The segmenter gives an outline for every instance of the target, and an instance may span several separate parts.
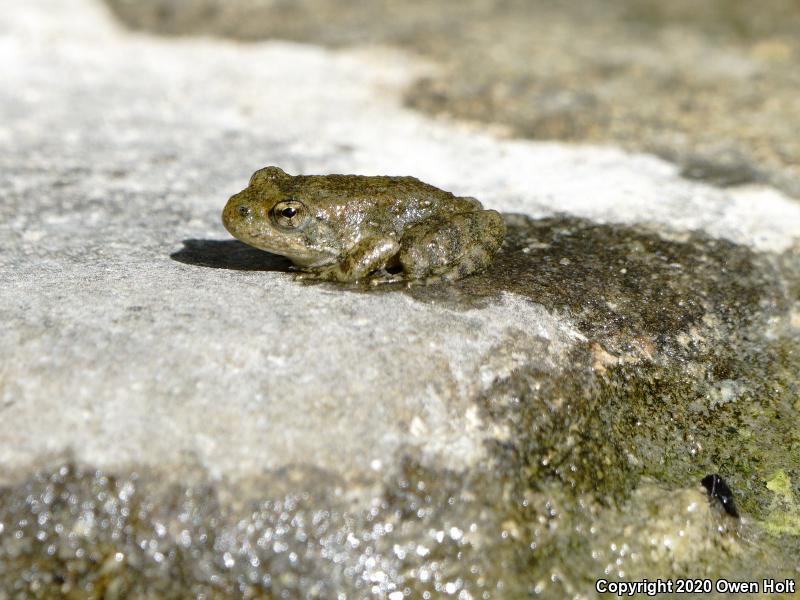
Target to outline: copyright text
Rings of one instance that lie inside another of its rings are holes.
[[[670,593],[680,594],[730,593],[780,593],[794,594],[796,590],[796,581],[791,579],[764,579],[757,581],[736,581],[724,579],[662,579],[634,581],[611,581],[604,579],[595,580],[595,588],[598,593],[609,593],[621,597],[631,597],[637,595],[655,596],[659,594]]]

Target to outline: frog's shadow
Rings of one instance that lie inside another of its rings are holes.
[[[171,259],[186,264],[205,267],[244,271],[261,271],[290,272],[292,263],[284,257],[267,252],[247,245],[237,240],[186,239],[182,241],[184,247],[170,255]]]

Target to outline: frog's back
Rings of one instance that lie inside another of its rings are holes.
[[[473,198],[459,197],[410,176],[372,176],[333,174],[329,175],[293,176],[281,186],[286,193],[312,197],[315,201],[333,205],[346,204],[369,204],[375,206],[386,206],[399,203],[410,204],[433,205],[448,212],[463,212],[482,209],[481,202]]]

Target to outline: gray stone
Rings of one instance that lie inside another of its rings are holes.
[[[594,596],[592,581],[610,568],[619,576],[795,576],[798,532],[798,317],[800,206],[773,188],[752,185],[720,189],[682,178],[677,167],[657,158],[606,148],[504,140],[481,128],[432,120],[401,106],[401,89],[429,67],[382,48],[340,52],[278,41],[249,45],[201,39],[163,39],[121,31],[97,3],[37,0],[10,10],[0,38],[5,83],[0,95],[0,141],[13,151],[0,156],[0,523],[0,596],[76,594],[93,597],[202,596],[343,597],[449,595],[465,598]],[[228,196],[242,188],[253,169],[273,163],[292,173],[410,174],[504,212],[510,236],[490,270],[451,285],[372,288],[299,282],[285,260],[243,246],[226,235],[218,216]],[[728,480],[743,518],[735,521],[706,497],[699,479],[717,470]]]

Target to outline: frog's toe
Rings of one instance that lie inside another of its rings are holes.
[[[385,271],[374,273],[369,279],[369,284],[372,286],[376,286],[385,284],[398,283],[406,280],[402,273],[392,273]]]
[[[301,281],[311,281],[323,279],[319,273],[315,273],[306,271],[296,271],[295,274],[295,279]]]
[[[325,267],[327,268],[316,268],[312,270],[301,270],[296,276],[298,280],[313,281],[340,281],[339,273],[337,272],[335,268]]]

